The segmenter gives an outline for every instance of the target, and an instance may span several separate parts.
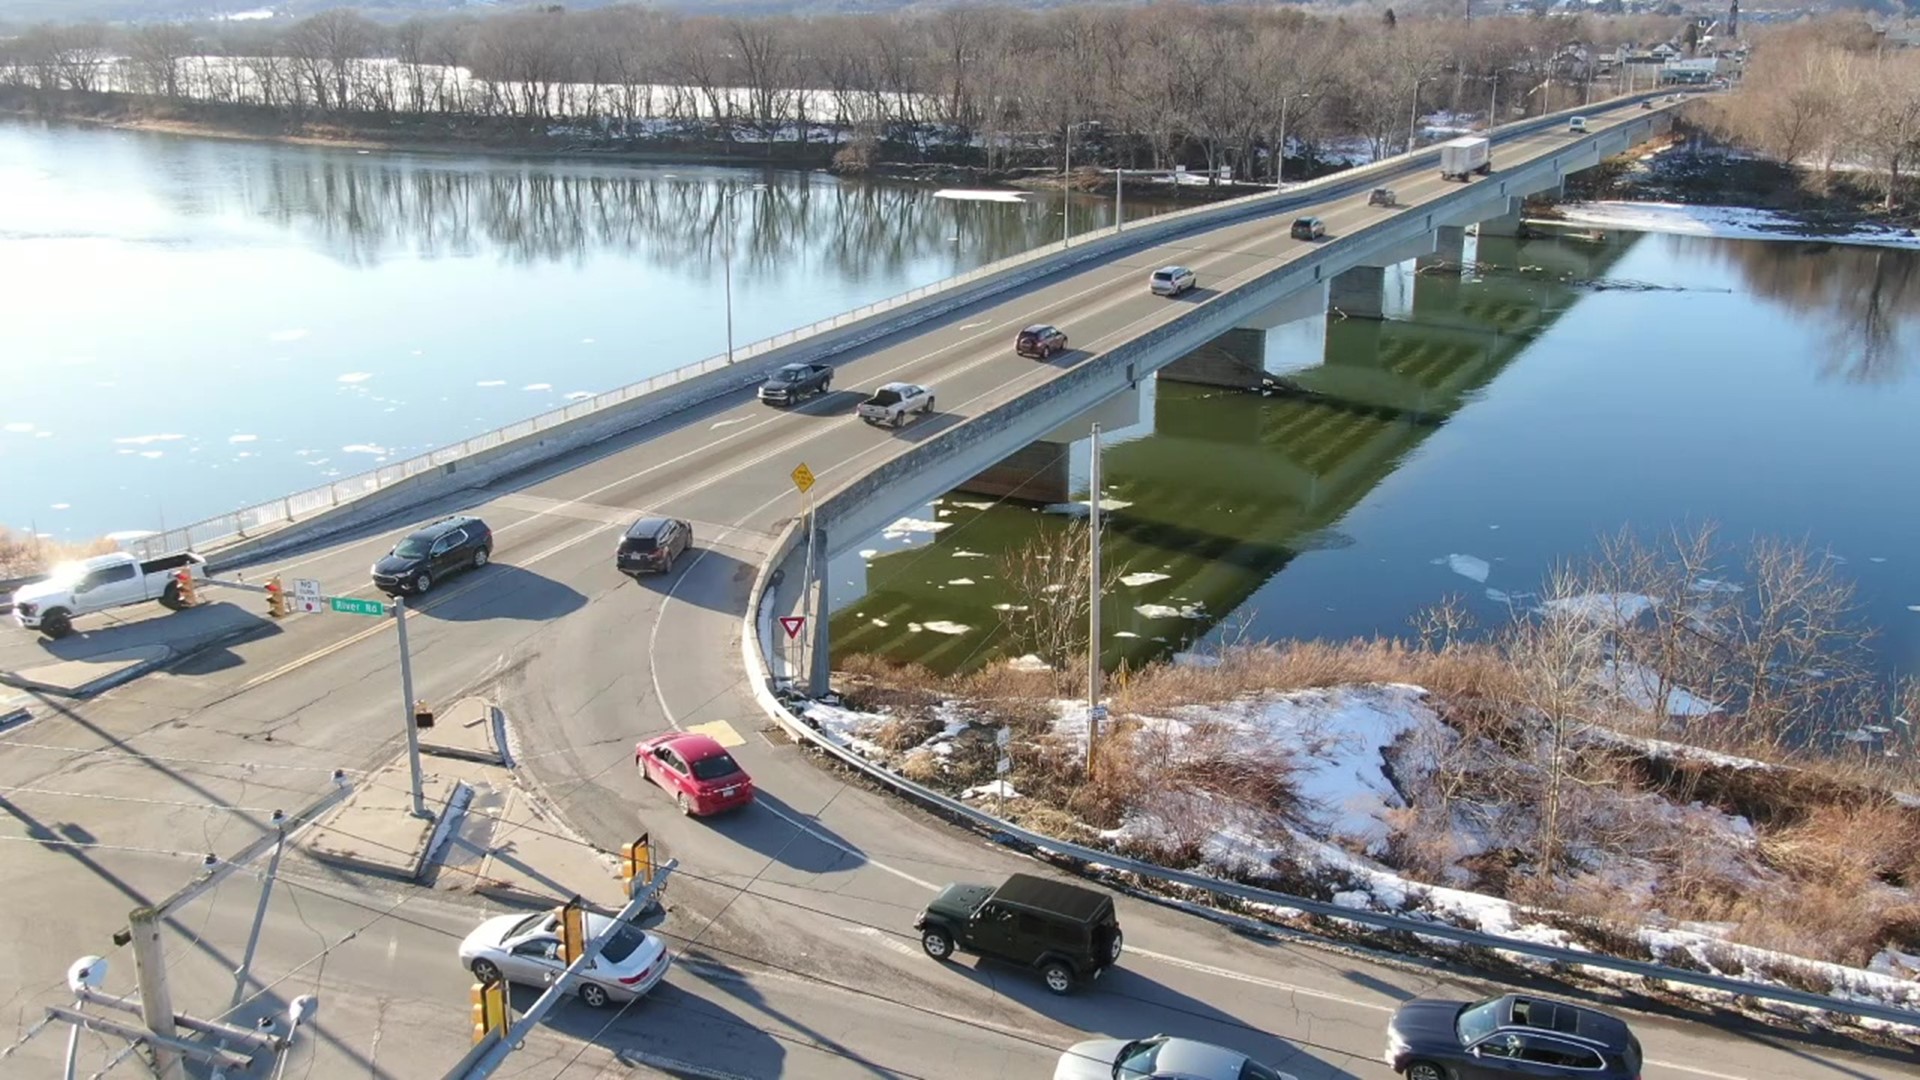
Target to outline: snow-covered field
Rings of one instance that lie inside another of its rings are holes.
[[[1119,849],[1171,844],[1198,851],[1202,869],[1226,876],[1262,876],[1281,863],[1328,889],[1337,905],[1436,921],[1524,941],[1583,951],[1588,945],[1549,916],[1468,888],[1416,881],[1389,866],[1394,832],[1404,829],[1410,810],[1406,784],[1417,783],[1428,751],[1457,738],[1421,687],[1394,684],[1260,694],[1218,705],[1181,707],[1162,717],[1130,717],[1137,743],[1163,767],[1234,758],[1255,762],[1284,760],[1300,808],[1284,813],[1199,791],[1159,787],[1135,803],[1116,829],[1082,826],[1076,842]],[[1729,942],[1725,927],[1673,922],[1651,911],[1646,924],[1626,929],[1658,961],[1776,985],[1827,985],[1837,995],[1920,1009],[1920,957],[1885,949],[1864,969],[1814,961]],[[1679,805],[1652,793],[1622,793],[1599,809],[1694,845],[1720,874],[1761,880],[1754,828],[1744,819],[1701,804]],[[896,768],[914,755],[932,755],[941,768],[970,727],[969,709],[952,702],[937,707],[938,729],[919,746],[889,755],[872,737],[891,718],[817,703],[804,706],[802,714],[832,739],[877,762]],[[1525,816],[1525,807],[1501,810],[1449,828],[1449,855],[1455,860],[1509,847],[1503,818]],[[1651,896],[1661,871],[1655,861],[1626,855],[1594,871],[1614,886]],[[1087,721],[1085,702],[1058,701],[1050,736],[1072,754],[1085,745]],[[1600,731],[1596,739],[1660,754],[1686,754],[1689,748]],[[1008,783],[969,786],[962,798],[1016,803],[1026,797]],[[1732,1004],[1728,995],[1676,986],[1678,990],[1720,1005]],[[1625,695],[1637,689],[1632,672],[1615,673]],[[1685,712],[1712,707],[1689,698]],[[1462,885],[1470,876],[1460,871],[1447,880]],[[1638,981],[1597,971],[1596,977]],[[1740,760],[1713,754],[1718,764]]]
[[[1788,217],[1770,211],[1737,207],[1627,202],[1564,203],[1560,208],[1565,223],[1594,227],[1695,236],[1783,241],[1814,241],[1852,245],[1889,246],[1920,250],[1920,236],[1910,230],[1864,225],[1844,233],[1817,233]]]

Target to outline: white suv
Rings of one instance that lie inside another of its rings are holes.
[[[1188,268],[1177,266],[1168,266],[1154,271],[1150,278],[1150,291],[1155,295],[1176,296],[1197,286],[1196,274]]]

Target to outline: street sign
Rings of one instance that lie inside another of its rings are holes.
[[[1097,722],[1106,720],[1108,716],[1108,707],[1104,704],[1094,705],[1091,711],[1092,719]]]
[[[294,579],[294,598],[297,609],[303,612],[312,613],[326,610],[326,600],[321,593],[321,582],[317,579]]]
[[[806,617],[802,616],[784,616],[779,618],[779,622],[790,640],[797,639],[805,625]]]
[[[798,490],[803,494],[809,491],[815,482],[815,478],[810,469],[805,463],[801,463],[790,474],[790,478]]]
[[[382,601],[368,600],[346,597],[330,597],[329,602],[333,612],[371,616],[384,616],[388,609]]]

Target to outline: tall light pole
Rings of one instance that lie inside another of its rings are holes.
[[[727,361],[730,366],[734,361],[734,340],[731,283],[731,260],[733,240],[736,224],[733,202],[736,190],[733,186],[722,187],[722,198],[725,205],[725,231],[723,247],[724,285],[725,296],[726,348]],[[747,190],[754,191],[765,190],[766,184],[753,184]]]
[[[1414,151],[1417,135],[1418,103],[1419,88],[1426,81],[1425,77],[1415,78],[1412,93],[1412,100],[1410,104],[1409,135],[1406,152],[1410,154]]]
[[[1492,131],[1497,125],[1498,81],[1498,73],[1494,72],[1491,78],[1492,85],[1489,114],[1488,130]]]
[[[1274,177],[1276,189],[1284,185],[1284,163],[1286,148],[1287,111],[1290,100],[1296,99],[1305,100],[1310,99],[1313,95],[1305,93],[1284,94],[1281,99],[1280,123],[1275,154],[1275,168]]]
[[[1069,246],[1071,237],[1070,220],[1071,166],[1071,152],[1074,131],[1078,128],[1099,125],[1099,121],[1082,121],[1067,124],[1065,142],[1065,157],[1063,165],[1063,247]]]
[[[1088,738],[1086,771],[1089,778],[1093,775],[1096,760],[1095,750],[1103,709],[1101,702],[1102,677],[1101,656],[1101,606],[1102,598],[1101,559],[1101,467],[1100,424],[1094,423],[1090,428],[1089,509],[1089,571],[1090,575],[1088,685]]]

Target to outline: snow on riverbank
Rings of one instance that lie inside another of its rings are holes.
[[[1597,227],[1681,235],[1785,241],[1815,241],[1853,245],[1890,246],[1920,250],[1920,237],[1908,230],[1863,224],[1846,233],[1817,233],[1792,218],[1766,210],[1723,206],[1701,206],[1669,203],[1593,202],[1564,204],[1559,207],[1565,223]]]
[[[1209,791],[1168,788],[1131,806],[1117,828],[1100,830],[1082,824],[1078,842],[1124,849],[1134,844],[1190,846],[1207,872],[1255,879],[1284,864],[1331,890],[1332,903],[1351,909],[1395,914],[1578,951],[1592,951],[1568,922],[1499,897],[1408,879],[1384,862],[1408,805],[1395,778],[1417,766],[1400,750],[1419,741],[1452,737],[1422,687],[1393,684],[1258,694],[1215,705],[1181,707],[1159,717],[1126,717],[1125,722],[1171,766],[1227,760],[1283,761],[1300,809],[1285,814]],[[1834,995],[1911,1008],[1920,1007],[1920,980],[1913,957],[1889,950],[1875,957],[1869,970],[1816,961],[1727,941],[1714,926],[1663,923],[1655,915],[1649,924],[1627,929],[1646,955],[1676,966],[1780,985],[1831,987]],[[912,759],[946,759],[971,725],[965,703],[945,702],[933,712],[941,727],[918,746],[891,753],[873,741],[892,717],[819,704],[807,705],[802,714],[833,740],[893,769]],[[1683,806],[1648,793],[1621,796],[1644,822],[1684,835],[1738,863],[1755,847],[1755,833],[1748,821],[1699,804]],[[1087,728],[1085,702],[1056,701],[1051,734],[1077,756],[1084,748]],[[1650,890],[1660,871],[1642,860],[1625,856],[1602,873]],[[1019,799],[1022,795],[1003,780],[967,787],[962,799]],[[1457,847],[1462,855],[1501,845],[1497,838],[1462,834]],[[1729,995],[1675,987],[1700,999],[1727,1004]],[[1594,977],[1637,984],[1638,978],[1593,971]],[[1818,1018],[1808,1011],[1772,1006],[1801,1020]],[[1513,957],[1525,966],[1548,970],[1548,963]],[[1275,915],[1297,914],[1277,905]]]

